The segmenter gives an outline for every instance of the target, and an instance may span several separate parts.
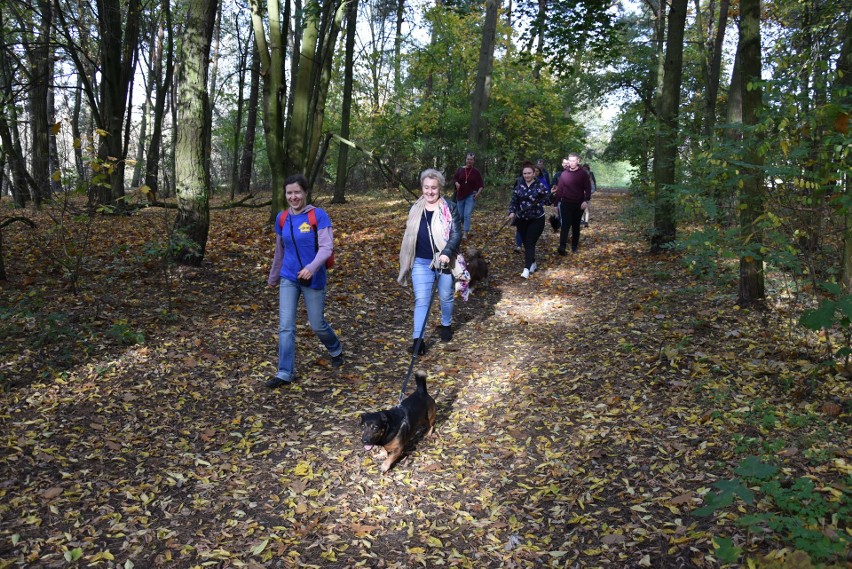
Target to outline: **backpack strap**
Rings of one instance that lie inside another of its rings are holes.
[[[314,207],[307,212],[310,225],[314,234],[315,247],[315,251],[319,251],[318,238],[318,224]]]

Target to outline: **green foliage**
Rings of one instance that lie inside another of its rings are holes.
[[[834,358],[843,359],[848,362],[852,352],[852,295],[848,294],[838,285],[834,283],[822,283],[823,289],[828,292],[829,297],[821,301],[816,308],[804,311],[798,322],[803,326],[814,331],[825,330],[838,332],[842,340],[842,345],[832,354]]]
[[[812,479],[804,476],[789,481],[779,468],[750,455],[733,471],[740,477],[712,484],[720,491],[705,495],[705,505],[695,510],[694,515],[704,517],[731,506],[736,498],[740,498],[745,505],[754,505],[756,496],[751,488],[757,487],[760,497],[761,511],[738,518],[737,524],[756,534],[770,532],[794,544],[796,548],[818,561],[828,561],[842,555],[849,544],[849,537],[841,532],[825,531],[825,524],[837,526],[840,520],[849,519],[852,509],[849,504],[850,491],[848,485],[834,492],[834,499],[826,499],[823,492],[817,490]],[[726,563],[735,563],[739,553],[728,538],[714,538],[714,545],[720,560]]]
[[[113,324],[108,330],[106,335],[124,345],[130,345],[141,344],[145,342],[145,338],[142,332],[131,329],[128,323],[124,321],[120,321]]]
[[[729,564],[734,563],[738,560],[742,552],[742,548],[733,546],[733,542],[730,538],[714,537],[713,540],[713,544],[716,556],[720,562]]]

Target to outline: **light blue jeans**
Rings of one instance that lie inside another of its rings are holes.
[[[457,207],[460,215],[463,221],[463,231],[466,233],[470,232],[471,218],[475,205],[475,200],[473,194],[462,200],[457,200]]]
[[[415,298],[413,339],[420,338],[427,316],[427,312],[436,274],[438,275],[438,292],[441,308],[441,325],[446,326],[452,325],[452,315],[454,303],[454,285],[452,275],[438,272],[430,268],[431,260],[415,258],[411,276]]]
[[[324,318],[324,308],[326,289],[314,289],[286,279],[282,278],[279,285],[279,323],[278,370],[275,377],[286,380],[292,380],[294,375],[296,318],[298,302],[300,295],[304,297],[305,305],[310,325],[313,331],[325,346],[332,357],[342,354],[342,346],[337,336]]]

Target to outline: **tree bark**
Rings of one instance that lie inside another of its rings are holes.
[[[496,40],[496,29],[500,3],[496,0],[486,0],[486,8],[481,40],[477,73],[472,102],[471,117],[468,137],[470,149],[478,153],[483,151],[485,147],[487,134],[487,126],[484,114],[487,109],[490,93],[493,59]]]
[[[48,102],[52,79],[52,68],[51,45],[53,11],[50,2],[40,0],[38,3],[40,19],[37,23],[38,30],[28,48],[28,55],[32,75],[29,96],[29,102],[32,150],[30,157],[31,166],[30,171],[35,184],[33,200],[37,208],[50,197],[50,134],[51,123]]]
[[[682,77],[684,32],[688,0],[674,0],[671,5],[668,21],[668,36],[666,41],[665,68],[659,104],[657,129],[655,139],[655,149],[654,166],[655,188],[654,230],[651,240],[651,251],[660,252],[665,245],[674,241],[676,236],[674,191],[673,186],[676,180],[676,164],[678,144],[678,110]]]
[[[323,4],[320,12],[308,11],[305,16],[305,25],[301,40],[301,51],[293,85],[292,108],[286,130],[285,167],[289,172],[301,172],[307,174],[312,170],[319,146],[325,109],[325,101],[331,76],[331,66],[336,39],[344,12],[342,3],[329,1]]]
[[[152,121],[152,131],[147,154],[146,165],[145,184],[151,190],[154,200],[160,191],[159,172],[162,145],[163,127],[167,103],[171,89],[173,79],[174,43],[170,0],[163,0],[162,6],[161,23],[158,30],[152,77],[148,80],[154,84],[155,100]]]
[[[240,164],[238,193],[250,193],[253,164],[253,155],[257,122],[257,115],[259,100],[260,74],[260,58],[256,45],[252,48],[253,56],[251,70],[251,83],[248,104],[248,111]]]
[[[721,71],[723,43],[726,31],[729,6],[729,0],[720,0],[719,16],[713,43],[709,47],[708,65],[706,72],[706,96],[703,128],[705,136],[710,139],[715,131],[717,102]]]
[[[354,54],[357,19],[358,0],[349,0],[346,15],[346,43],[344,69],[344,84],[341,117],[341,138],[350,139],[350,123],[352,103]],[[332,203],[346,203],[345,192],[348,169],[348,145],[340,145],[339,149],[335,188]],[[400,0],[399,4],[400,8],[398,14],[402,13],[401,8],[404,4],[404,0]],[[400,29],[398,26],[397,31],[397,37],[399,37]],[[398,69],[398,53],[396,63]],[[396,95],[400,95],[397,90]]]
[[[743,181],[740,197],[740,237],[743,252],[740,259],[739,301],[744,304],[751,304],[765,300],[763,253],[762,248],[762,231],[758,222],[764,213],[763,164],[760,135],[753,129],[748,128],[758,124],[758,115],[762,106],[762,90],[760,86],[761,71],[760,0],[741,0],[739,29],[740,37],[739,44],[743,101],[742,108],[743,124],[746,128],[743,141],[744,156]]]
[[[190,0],[180,53],[181,67],[178,80],[178,120],[176,124],[176,173],[175,186],[178,210],[172,242],[173,258],[180,264],[199,266],[204,256],[209,228],[209,200],[210,190],[209,165],[206,154],[210,139],[210,125],[208,121],[208,109],[207,76],[210,60],[210,49],[218,0]]]
[[[124,191],[125,160],[123,131],[129,88],[132,82],[138,48],[139,23],[142,11],[138,0],[128,0],[126,10],[122,10],[121,0],[97,0],[96,4],[100,39],[101,73],[98,126],[100,130],[97,168],[105,180],[97,184],[97,204],[120,207]]]
[[[836,121],[836,129],[847,134],[849,125],[849,110],[852,105],[852,19],[847,19],[843,46],[837,65],[837,77],[834,88],[839,103],[844,109]],[[843,284],[847,294],[852,294],[852,203],[848,202],[845,210],[846,226],[844,241]],[[847,171],[840,174],[841,180],[845,179],[845,196],[852,196],[852,175]]]
[[[269,37],[268,42],[263,19],[263,9],[259,0],[250,0],[254,36],[260,59],[260,73],[263,78],[264,131],[266,143],[266,150],[272,178],[272,192],[271,217],[283,209],[283,182],[285,178],[284,157],[284,130],[286,86],[284,82],[284,61],[286,54],[287,30],[290,14],[289,10],[290,2],[285,1],[284,9],[283,24],[278,0],[267,0],[267,5]]]

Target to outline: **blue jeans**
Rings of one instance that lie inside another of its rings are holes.
[[[431,261],[427,259],[415,258],[414,264],[412,268],[411,276],[415,298],[413,339],[420,338],[427,316],[427,312],[436,274],[438,274],[438,292],[441,308],[441,325],[446,326],[452,325],[452,314],[454,302],[454,286],[452,274],[439,273],[430,268]]]
[[[459,214],[463,221],[463,231],[466,233],[470,232],[471,218],[475,205],[475,200],[473,194],[462,200],[457,200],[457,206]]]
[[[279,323],[278,370],[275,377],[286,380],[292,380],[294,375],[296,319],[299,296],[303,296],[310,326],[317,336],[325,346],[332,357],[342,354],[342,346],[337,336],[324,318],[324,308],[326,289],[314,289],[286,279],[282,278],[279,285]]]

